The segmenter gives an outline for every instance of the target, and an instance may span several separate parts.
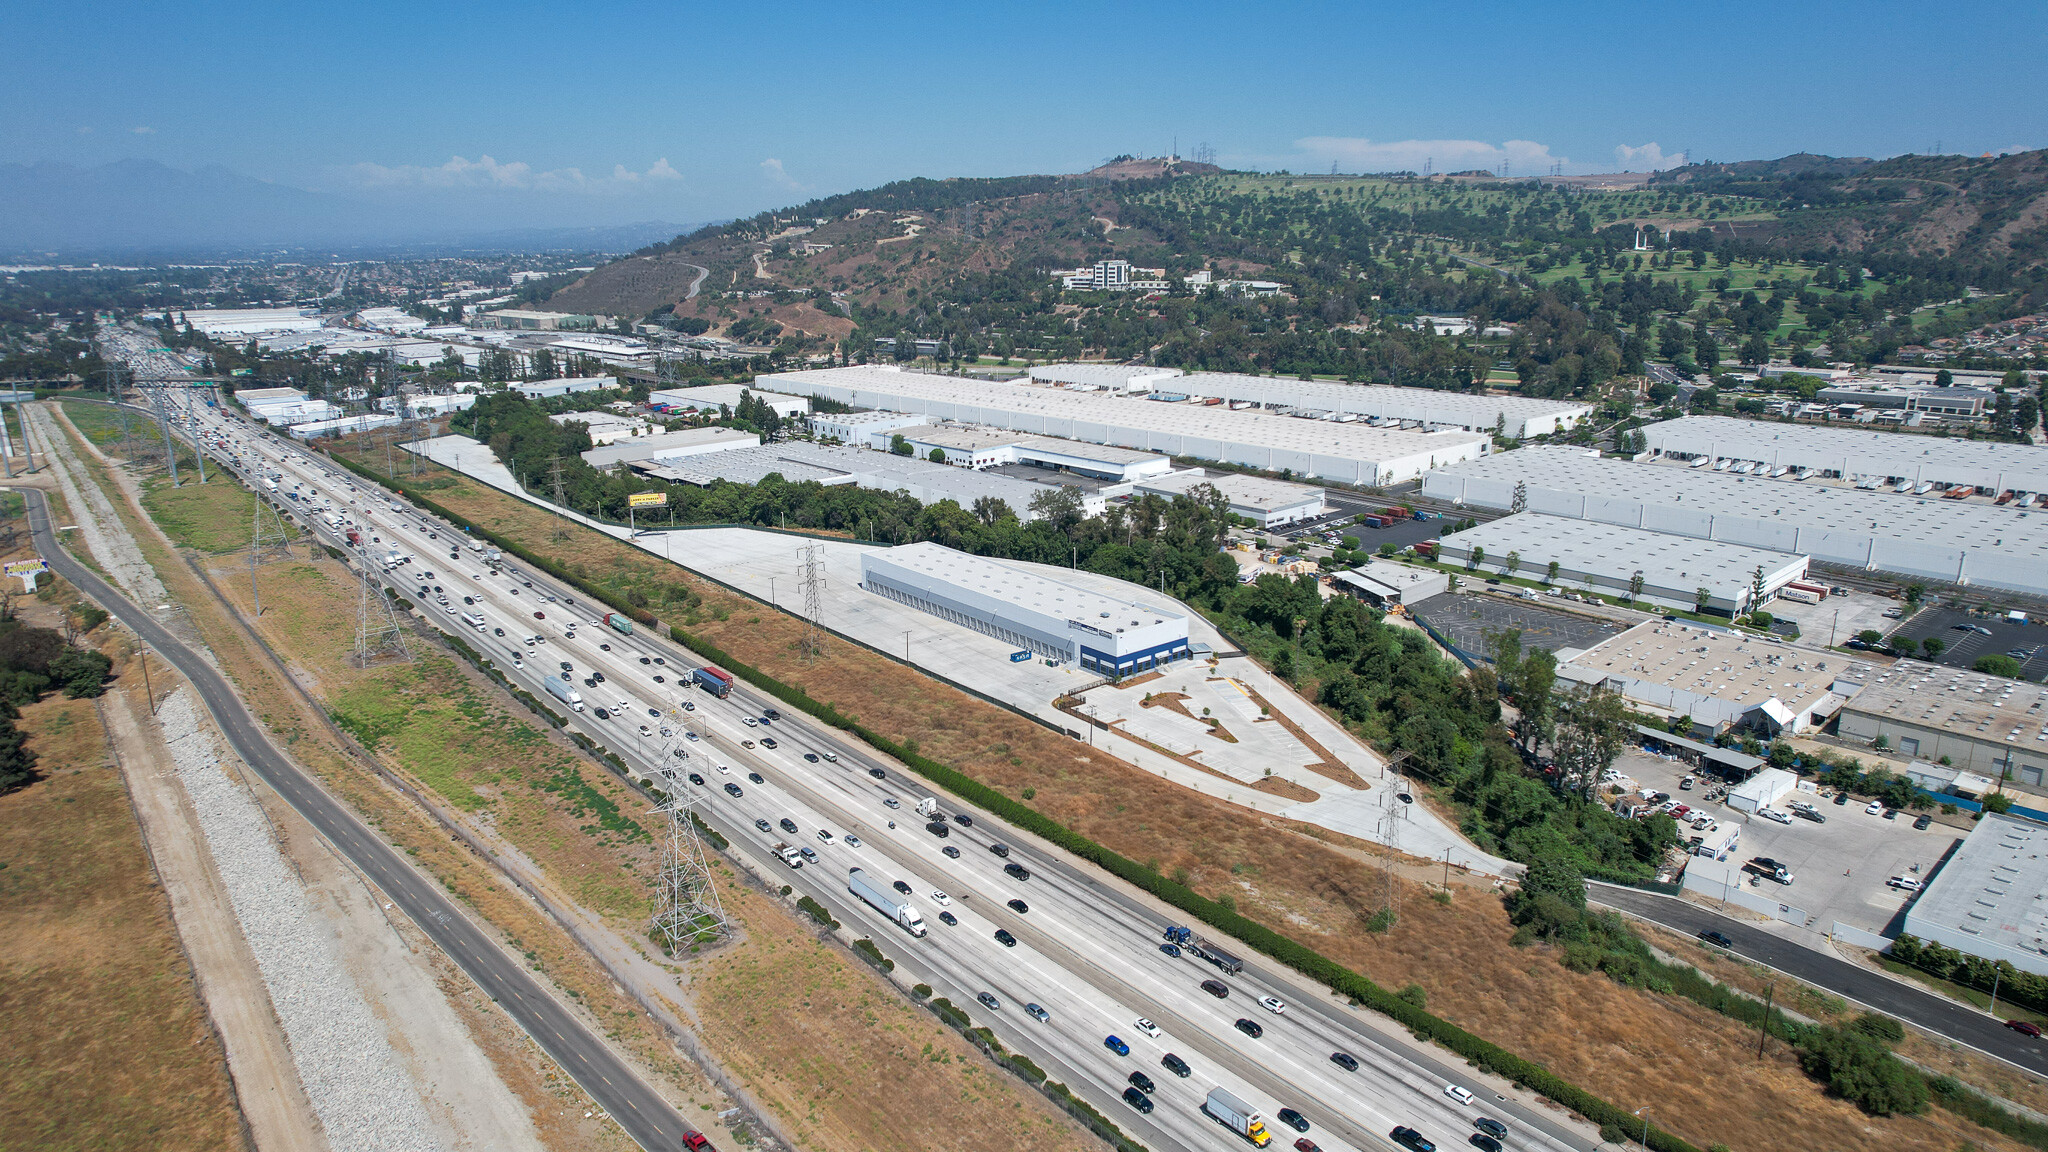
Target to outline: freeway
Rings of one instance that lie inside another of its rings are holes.
[[[2048,1043],[2005,1028],[2000,1019],[1950,999],[1779,936],[1748,921],[1725,916],[1679,899],[1595,882],[1590,888],[1590,900],[1690,936],[1716,929],[1732,939],[1736,954],[1784,973],[2039,1075],[2048,1075]]]
[[[245,762],[365,875],[497,1003],[644,1148],[654,1152],[683,1151],[687,1128],[678,1112],[576,1016],[553,997],[523,967],[397,850],[377,836],[305,771],[270,745],[242,701],[210,663],[60,548],[51,529],[47,505],[40,490],[24,488],[32,536],[53,569],[122,622],[188,679],[232,746]]]
[[[702,662],[661,637],[607,626],[605,609],[467,539],[461,531],[364,485],[325,459],[211,412],[194,412],[209,450],[412,603],[425,618],[454,634],[646,779],[666,779],[758,874],[819,899],[838,918],[1149,1146],[1160,1149],[1212,1148],[1218,1137],[1198,1105],[1210,1086],[1226,1087],[1274,1118],[1284,1106],[1302,1113],[1317,1143],[1334,1151],[1387,1148],[1385,1133],[1400,1123],[1458,1142],[1481,1113],[1442,1094],[1462,1065],[1435,1059],[1389,1028],[1257,957],[1233,974],[1160,951],[1169,911],[1082,863],[954,803],[942,839],[911,814],[924,790],[901,766],[803,716],[781,716],[771,701],[742,684],[723,697],[691,686],[690,672]],[[1587,1133],[1511,1100],[1482,1094],[1484,1113],[1508,1121],[1521,1149],[1591,1147]],[[843,878],[856,865],[881,882],[901,881],[928,932],[916,938],[849,893]],[[1121,1099],[1132,1072],[1153,1077],[1155,1111],[1140,1114]],[[812,860],[792,871],[771,850],[785,841],[807,848]],[[550,701],[544,681],[581,696],[579,710]],[[1193,1067],[1186,1079],[1163,1070],[1169,1051]],[[1199,988],[1204,978],[1224,982],[1224,999]],[[1331,1060],[1339,1051],[1357,1060],[1355,1072]],[[1111,1034],[1129,1046],[1129,1055],[1111,1050]],[[1258,1003],[1267,996],[1285,1004],[1279,1012]],[[1000,1007],[977,1005],[986,992]],[[1253,1038],[1237,1022],[1259,1025]]]

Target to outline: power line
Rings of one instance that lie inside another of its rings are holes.
[[[666,941],[669,954],[676,955],[691,947],[732,937],[734,929],[722,906],[690,802],[678,779],[679,768],[667,760],[657,769],[667,788],[660,809],[667,817],[667,828],[657,879],[657,905],[651,921],[654,934]],[[672,759],[686,765],[691,756],[687,749],[678,747]]]

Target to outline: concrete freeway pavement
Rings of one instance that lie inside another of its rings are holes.
[[[241,700],[214,668],[141,609],[63,551],[52,533],[47,505],[41,492],[23,487],[33,537],[54,570],[125,624],[190,682],[236,752],[342,854],[367,876],[541,1046],[638,1144],[651,1151],[684,1150],[683,1135],[688,1129],[678,1112],[598,1037],[444,895],[439,885],[413,868],[402,854],[379,838],[305,772],[272,747]]]
[[[783,878],[827,904],[844,924],[861,926],[892,958],[920,970],[1004,1038],[1067,1083],[1120,1123],[1160,1147],[1202,1146],[1206,1124],[1169,1076],[1160,1076],[1162,1101],[1185,1103],[1141,1118],[1116,1099],[1132,1066],[1108,1056],[1101,1037],[1113,1031],[1132,1043],[1137,1068],[1153,1071],[1166,1042],[1240,1095],[1304,1109],[1324,1143],[1335,1133],[1359,1149],[1385,1147],[1382,1132],[1423,1112],[1439,1137],[1467,1131],[1472,1114],[1441,1097],[1441,1085],[1462,1079],[1449,1067],[1284,972],[1257,961],[1233,978],[1233,999],[1219,1004],[1193,987],[1211,970],[1158,954],[1159,929],[1174,916],[1029,837],[1008,839],[1036,876],[1025,886],[1006,879],[986,852],[989,817],[950,838],[974,849],[949,862],[917,821],[890,831],[884,794],[912,803],[921,786],[899,767],[801,716],[753,729],[742,720],[773,706],[744,685],[726,699],[690,691],[694,711],[684,712],[673,681],[682,653],[659,637],[615,635],[590,619],[599,612],[536,573],[488,574],[447,525],[403,509],[316,457],[227,425],[239,448],[262,450],[265,468],[301,478],[307,496],[357,517],[375,552],[421,550],[407,584],[432,567],[454,613],[398,588],[441,625],[455,631],[457,611],[487,618],[466,640],[540,695],[539,680],[572,653],[580,692],[609,709],[625,696],[630,722],[573,713],[569,721],[651,774],[694,749],[684,768],[707,776],[698,810],[766,877]],[[843,896],[843,868],[858,864],[883,877],[913,882],[921,900],[937,885],[965,898],[958,930],[937,924],[935,905],[921,904],[933,935],[914,942],[870,909]],[[866,846],[818,845],[823,865],[792,876],[767,850],[781,833],[760,834],[751,821],[801,815],[804,829],[858,830]],[[1543,1113],[1496,1100],[1488,1108],[1544,1147],[1589,1147],[1592,1139]],[[707,760],[764,773],[765,786],[746,781],[736,802],[718,787],[726,781]],[[1016,1004],[1035,999],[1056,1012],[1052,1024],[1016,1026]],[[1269,993],[1293,1004],[1286,1017],[1274,1019],[1246,1002]],[[1239,1015],[1257,1016],[1269,1029],[1263,1041],[1246,1040],[1231,1025]],[[1158,1021],[1172,1038],[1155,1044],[1129,1027],[1138,1014]],[[1364,1072],[1341,1073],[1327,1056],[1340,1048],[1360,1057]],[[1005,999],[1006,1009],[990,1015],[974,1006],[972,994],[984,989]],[[990,925],[1006,926],[1024,942],[1015,952],[994,944]],[[769,731],[790,745],[773,751],[740,745]],[[661,737],[652,728],[698,727],[700,740]],[[1001,907],[1012,894],[1032,900],[1032,912],[1021,917]],[[838,766],[801,760],[806,748],[837,754]],[[597,631],[570,643],[565,616]],[[529,648],[519,641],[533,628],[549,638]],[[600,670],[606,681],[585,687],[580,680]],[[1359,1076],[1386,1092],[1362,1094]],[[867,768],[895,778],[878,784]]]

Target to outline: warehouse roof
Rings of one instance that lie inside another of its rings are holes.
[[[650,402],[682,407],[709,408],[725,405],[737,406],[743,392],[765,401],[800,405],[807,411],[810,405],[805,398],[783,394],[738,384],[709,384],[692,387],[657,390],[649,395]]]
[[[736,448],[749,447],[760,444],[760,436],[735,429],[722,427],[706,427],[627,438],[582,452],[582,458],[595,468],[604,468],[623,461],[657,458],[667,452],[728,444]]]
[[[1448,423],[1489,429],[1500,416],[1513,423],[1553,416],[1572,421],[1592,411],[1590,405],[1561,401],[1379,385],[1366,385],[1225,373],[1193,373],[1160,385],[1192,396],[1244,400],[1302,408]]]
[[[705,486],[723,480],[744,484],[757,484],[771,474],[780,474],[787,482],[817,481],[830,484],[851,482],[854,466],[827,454],[836,451],[825,445],[777,444],[728,450],[661,461],[676,481]],[[848,454],[852,457],[852,450],[837,449]]]
[[[1749,708],[1773,699],[1796,702],[1831,691],[1836,684],[1858,685],[1869,675],[1870,666],[1834,655],[1792,648],[1736,632],[1694,627],[1681,622],[1648,621],[1606,640],[1569,660],[1570,665],[1583,671],[1657,684]]]
[[[1136,481],[1136,491],[1172,495],[1184,495],[1201,485],[1213,486],[1233,507],[1246,507],[1269,511],[1312,501],[1319,502],[1325,497],[1321,488],[1232,473],[1205,475],[1199,468]]]
[[[1930,468],[2040,474],[2048,471],[2048,447],[1837,427],[1763,422],[1718,416],[1690,416],[1646,426],[1643,430],[1649,449],[1697,454],[1712,451],[1716,456],[1773,463],[1824,460],[1829,468],[1853,473],[1882,469],[1883,475],[1913,478],[1918,470]]]
[[[2048,687],[1915,660],[1900,660],[1871,679],[1867,688],[1853,702],[1856,711],[1986,741],[2048,752]]]
[[[1446,475],[1592,496],[1678,506],[1717,514],[1962,549],[1994,546],[2007,555],[2030,556],[2048,566],[2048,515],[2029,515],[2001,507],[1898,496],[1851,488],[1810,486],[1791,481],[1730,475],[1706,469],[1658,467],[1602,458],[1581,449],[1536,446],[1460,463],[1445,470]]]
[[[922,574],[1052,618],[1078,621],[1093,627],[1112,631],[1155,624],[1185,618],[1182,613],[1144,603],[1122,599],[1072,585],[1017,567],[950,549],[931,542],[920,542],[867,554],[872,558],[893,563]]]
[[[1027,436],[1016,440],[1017,448],[1028,454],[1059,455],[1112,465],[1124,465],[1162,459],[1161,454],[1111,445],[1095,444],[1060,438]]]
[[[1057,363],[1035,367],[1029,370],[1029,378],[1036,381],[1084,385],[1119,390],[1128,389],[1135,380],[1141,385],[1171,387],[1166,382],[1181,375],[1181,369],[1136,365],[1093,363]]]
[[[1014,382],[997,382],[863,366],[766,374],[759,379],[780,389],[809,392],[820,386],[846,391],[852,404],[923,412],[932,404],[965,411],[942,411],[937,415],[996,423],[998,414],[1081,422],[1098,427],[1114,425],[1156,433],[1380,463],[1436,452],[1467,453],[1490,442],[1481,433],[1400,431],[1358,424],[1301,419],[1199,404],[1168,403],[1105,392],[1085,392]]]
[[[1668,587],[1726,589],[1747,589],[1758,566],[1763,568],[1767,581],[1789,567],[1803,567],[1804,556],[1711,540],[1665,534],[1601,522],[1527,512],[1506,517],[1442,538],[1442,546],[1464,556],[1476,545],[1494,562],[1515,551],[1526,568],[1542,570],[1554,559],[1566,570],[1626,576],[1640,569],[1651,583]]]
[[[1987,812],[1911,906],[1910,919],[1933,922],[2020,951],[2048,955],[2048,906],[2040,898],[2048,888],[2048,827],[2007,815]]]

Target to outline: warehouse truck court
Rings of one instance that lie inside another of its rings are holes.
[[[1408,612],[1451,640],[1455,647],[1474,657],[1489,657],[1489,635],[1520,629],[1523,650],[1585,650],[1625,630],[1625,624],[1484,594],[1453,593],[1433,597],[1409,606]]]

